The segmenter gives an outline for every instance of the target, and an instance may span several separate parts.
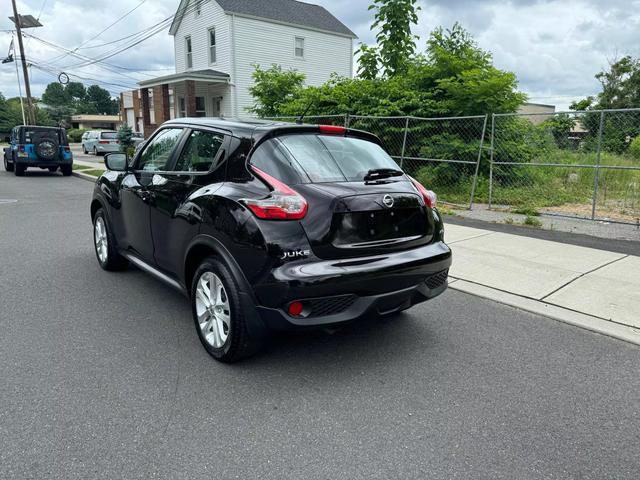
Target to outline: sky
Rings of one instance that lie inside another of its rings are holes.
[[[529,101],[556,105],[558,110],[565,110],[572,101],[599,92],[599,85],[594,75],[607,67],[610,61],[625,55],[640,57],[640,0],[420,0],[419,21],[413,32],[420,37],[417,42],[419,51],[424,50],[429,33],[438,26],[450,27],[457,20],[472,34],[482,48],[492,52],[496,67],[515,72],[519,81],[519,89],[529,95]],[[43,27],[26,31],[45,41],[68,49],[80,48],[76,52],[91,58],[114,47],[99,45],[139,31],[171,16],[177,8],[179,0],[111,0],[107,2],[89,2],[85,0],[18,0],[19,13],[39,17]],[[27,38],[25,42],[26,56],[47,71],[32,68],[32,95],[40,96],[49,82],[54,81],[60,71],[70,72],[71,79],[90,84],[98,80],[114,94],[127,88],[134,88],[137,80],[172,73],[174,66],[172,38],[166,29],[147,41],[105,61],[130,70],[92,65],[80,68],[81,61],[35,39]],[[375,33],[370,30],[373,13],[367,9],[372,0],[316,0],[312,2],[324,6],[359,36],[358,42],[374,44]],[[0,91],[6,98],[18,95],[14,63],[0,65]],[[5,17],[0,20],[0,57],[4,57],[10,44],[12,23]],[[7,7],[2,11],[9,13],[10,0],[1,0]],[[134,8],[132,12],[110,28],[105,29]]]

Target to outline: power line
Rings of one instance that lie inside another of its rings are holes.
[[[89,39],[85,41],[73,50],[72,51],[76,51],[85,45],[98,37],[104,33],[112,27],[121,21],[136,10],[146,2],[146,0],[143,0],[133,8],[121,16],[115,21],[102,30],[98,33]],[[58,59],[59,61],[69,55],[69,53],[67,53],[63,55]],[[48,0],[44,0],[45,3]]]
[[[175,14],[156,24],[156,28],[149,33],[136,40],[132,43],[121,48],[119,47],[109,52],[106,52],[101,56],[92,61],[74,65],[67,66],[64,68],[76,68],[86,66],[103,61],[136,46],[159,33],[165,29],[173,19]],[[181,14],[185,15],[196,10],[199,6],[196,2],[193,5],[186,8]]]

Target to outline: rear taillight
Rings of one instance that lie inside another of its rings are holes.
[[[64,149],[65,152],[70,152],[71,150],[69,146],[65,146]]]
[[[101,140],[97,143],[102,144],[108,144],[111,143],[107,140]]]
[[[18,146],[18,151],[21,152],[25,152],[25,145],[21,145],[23,144],[19,145]]]
[[[420,194],[422,195],[426,205],[430,208],[435,208],[437,201],[437,195],[432,191],[427,189],[419,182],[412,177],[409,177]]]
[[[251,166],[252,171],[268,185],[272,190],[266,198],[260,199],[245,199],[241,201],[259,218],[271,220],[299,220],[305,217],[308,209],[308,205],[305,198],[282,182],[255,167]]]

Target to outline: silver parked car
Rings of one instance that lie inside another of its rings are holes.
[[[120,147],[119,142],[117,137],[118,135],[116,131],[90,131],[83,134],[82,141],[82,149],[85,154],[92,153],[95,155],[113,152],[120,152]]]

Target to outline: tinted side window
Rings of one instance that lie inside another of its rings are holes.
[[[208,172],[210,169],[214,170],[218,167],[222,160],[216,158],[224,140],[224,135],[215,133],[202,131],[192,131],[174,169],[175,171],[194,172]],[[218,160],[219,165],[213,165],[214,160]]]
[[[167,170],[169,160],[171,159],[171,155],[183,132],[183,129],[171,128],[163,130],[156,135],[146,146],[139,158],[137,166],[137,170],[154,171],[162,171]]]
[[[277,140],[273,139],[266,141],[257,148],[251,157],[250,163],[271,176],[280,180],[287,184],[291,184],[304,183],[305,174],[290,154],[284,149],[280,147]]]

